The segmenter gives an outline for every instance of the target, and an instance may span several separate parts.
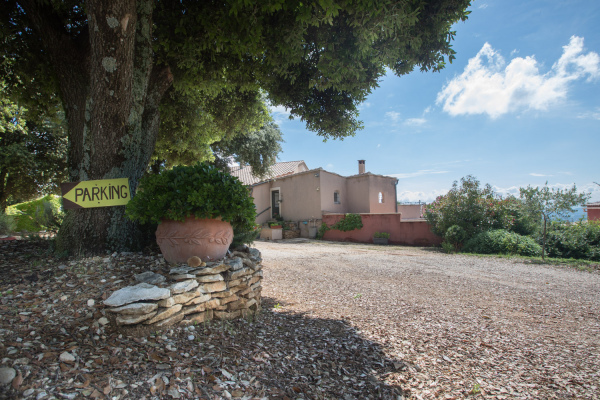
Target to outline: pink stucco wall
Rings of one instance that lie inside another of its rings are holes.
[[[401,221],[401,214],[397,213],[388,213],[384,214],[361,214],[363,229],[344,232],[336,230],[330,230],[325,233],[324,240],[357,242],[366,243],[372,243],[373,234],[376,232],[386,232],[390,234],[389,244],[396,244],[425,246],[441,244],[442,239],[431,232],[429,226],[426,221]],[[323,221],[330,227],[345,216],[342,214],[328,214],[323,216]]]
[[[588,207],[587,212],[588,220],[591,221],[593,220],[600,221],[600,208],[596,208]]]

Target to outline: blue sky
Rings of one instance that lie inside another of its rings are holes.
[[[298,120],[289,120],[284,108],[272,109],[284,137],[283,151],[279,161],[304,160],[310,169],[319,167],[344,175],[352,175],[358,172],[357,160],[365,158],[367,172],[399,177],[398,198],[404,201],[433,201],[437,195],[445,194],[455,180],[470,174],[475,176],[483,183],[489,183],[501,194],[518,194],[518,187],[543,185],[547,181],[550,186],[562,188],[576,184],[579,191],[592,192],[592,201],[600,201],[600,177],[600,5],[600,1],[504,0],[477,0],[472,3],[470,19],[455,25],[457,35],[453,45],[458,57],[440,73],[416,71],[400,78],[389,73],[361,107],[360,118],[366,127],[354,137],[326,142],[310,131]]]

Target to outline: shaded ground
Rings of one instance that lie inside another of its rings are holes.
[[[213,323],[154,332],[115,332],[98,323],[103,315],[102,301],[113,291],[132,283],[134,274],[147,270],[165,272],[169,267],[155,254],[125,253],[75,260],[57,260],[49,255],[46,242],[16,241],[0,241],[0,367],[13,368],[17,374],[11,384],[0,387],[0,398],[61,399],[160,399],[164,398],[239,399],[396,399],[402,392],[397,385],[385,383],[385,376],[403,365],[399,360],[386,358],[379,344],[363,337],[348,323],[334,318],[320,318],[286,310],[277,305],[284,301],[274,297],[264,298],[264,310],[257,320]],[[74,356],[71,361],[64,353]]]
[[[265,269],[264,295],[282,300],[282,309],[294,313],[304,313],[315,318],[341,319],[357,329],[364,338],[380,344],[389,359],[402,360],[400,368],[387,374],[383,382],[403,387],[408,398],[460,398],[473,397],[507,399],[600,399],[600,274],[550,266],[526,264],[514,260],[443,254],[428,249],[339,243],[262,243],[257,244],[267,262]]]

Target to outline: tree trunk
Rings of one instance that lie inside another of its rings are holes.
[[[159,102],[172,83],[172,76],[167,68],[153,66],[152,39],[152,22],[153,0],[91,0],[86,2],[87,30],[74,39],[52,18],[52,7],[32,0],[23,2],[27,13],[38,30],[54,65],[67,118],[69,133],[69,173],[71,181],[80,181],[129,177],[131,195],[135,193],[139,180],[147,167],[153,150],[158,132]],[[139,244],[138,227],[124,217],[124,206],[69,210],[59,231],[57,244],[59,249],[81,254],[130,249]]]

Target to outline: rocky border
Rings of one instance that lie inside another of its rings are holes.
[[[213,320],[231,320],[242,317],[247,319],[261,310],[262,275],[262,258],[258,249],[242,246],[221,261],[204,263],[197,257],[191,257],[186,264],[171,269],[167,276],[150,271],[135,275],[135,280],[140,283],[134,286],[129,286],[116,291],[104,301],[108,318],[106,322],[111,321],[117,326],[130,328],[135,327],[142,327],[146,329],[159,329],[176,324],[188,325]]]

